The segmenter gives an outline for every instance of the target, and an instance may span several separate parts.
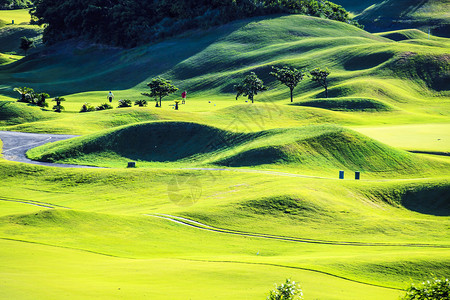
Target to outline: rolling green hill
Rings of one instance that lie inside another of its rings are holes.
[[[0,126],[13,125],[25,123],[45,120],[52,119],[52,116],[44,113],[40,108],[18,104],[18,103],[7,101],[0,101]]]
[[[0,67],[0,130],[77,134],[82,136],[30,150],[27,154],[34,159],[101,166],[87,169],[46,167],[0,160],[0,258],[0,279],[2,296],[13,299],[46,298],[67,298],[192,299],[264,299],[274,284],[292,278],[300,283],[306,299],[398,299],[410,283],[450,274],[449,229],[450,224],[449,187],[450,112],[448,40],[416,30],[400,30],[374,34],[340,22],[297,15],[275,15],[238,21],[210,29],[190,31],[170,39],[127,50],[75,40],[41,49],[16,62],[10,60]],[[329,98],[325,100],[323,89],[306,76],[295,90],[294,104],[290,102],[289,90],[268,75],[272,65],[302,68],[329,67]],[[181,91],[164,99],[162,108],[155,108],[151,100],[148,107],[117,108],[118,99],[139,100],[148,88],[145,84],[158,75],[172,80]],[[62,114],[15,102],[17,86],[29,86],[39,91],[66,98]],[[236,101],[233,88],[249,71],[255,71],[270,89],[257,95],[253,104],[242,98]],[[115,93],[112,110],[78,113],[85,102],[96,106],[106,102],[109,90]],[[1,30],[0,37],[5,43],[5,52],[13,51],[15,37]],[[171,105],[184,89],[188,91],[188,100],[175,111]],[[129,161],[137,161],[137,168],[125,168]],[[354,171],[361,171],[361,180],[354,180]],[[345,171],[345,180],[338,179],[339,170]]]
[[[435,34],[440,36],[449,37],[450,19],[448,12],[450,9],[450,4],[445,0],[426,0],[428,1],[416,0],[413,1],[409,0],[390,0],[377,3],[369,7],[355,18],[360,22],[365,25],[368,30],[385,31],[398,29],[417,28],[427,32],[429,28]]]
[[[431,174],[426,170],[432,168],[445,170],[449,165],[425,160],[418,156],[391,148],[350,130],[332,126],[310,126],[286,129],[277,129],[248,133],[237,133],[195,123],[175,122],[151,122],[132,125],[43,146],[30,150],[27,155],[34,160],[50,162],[86,164],[97,166],[111,166],[126,165],[126,161],[133,160],[138,161],[142,167],[147,162],[171,163],[175,162],[189,166],[194,164],[198,166],[212,164],[233,167],[294,167],[298,170],[314,170],[317,175],[321,173],[331,174],[338,169],[353,171],[362,171],[371,176],[406,176],[419,173],[423,176]]]
[[[23,52],[20,48],[20,38],[24,36],[35,40],[35,46],[38,47],[41,45],[41,41],[42,33],[43,29],[36,26],[30,25],[10,25],[0,29],[0,52],[14,52],[18,54],[23,54]]]

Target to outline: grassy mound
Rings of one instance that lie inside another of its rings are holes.
[[[21,58],[20,56],[12,55],[8,55],[0,53],[0,65],[8,64],[16,61]]]
[[[32,159],[51,162],[66,162],[107,166],[115,166],[115,162],[121,162],[132,159],[144,162],[175,162],[202,165],[213,164],[232,167],[245,167],[267,165],[277,166],[288,165],[302,168],[320,170],[340,169],[369,172],[406,174],[426,168],[431,163],[405,151],[394,149],[353,131],[334,126],[324,125],[308,126],[295,128],[266,130],[252,133],[236,133],[200,124],[184,122],[152,122],[132,125],[38,147],[29,151],[27,155]]]
[[[438,91],[448,91],[450,88],[448,84],[450,81],[450,55],[446,54],[439,55],[425,54],[419,54],[412,52],[403,52],[397,56],[395,60],[390,64],[390,68],[400,77],[412,79],[418,81],[423,81],[428,87]]]
[[[26,105],[26,104],[19,103],[7,101],[0,101],[0,126],[20,124],[24,123],[40,121],[50,119],[51,117],[43,112],[40,108]]]
[[[298,216],[313,216],[320,213],[325,213],[325,209],[309,201],[302,201],[298,195],[275,195],[277,196],[265,197],[241,202],[237,208],[244,211],[247,211],[253,214],[262,215],[269,215],[287,217]]]
[[[419,28],[430,28],[438,35],[442,35],[448,37],[450,24],[447,12],[450,8],[448,1],[442,0],[390,0],[380,2],[369,7],[360,14],[356,19],[370,30],[385,29]]]
[[[293,105],[314,107],[328,109],[338,111],[388,111],[392,109],[392,107],[382,102],[378,101],[374,99],[360,98],[331,98],[327,99],[319,99],[294,103]]]
[[[28,152],[29,157],[39,160],[52,162],[64,160],[70,158],[78,158],[88,154],[94,153],[98,154],[111,152],[122,157],[138,160],[162,162],[169,162],[184,159],[196,155],[217,150],[226,146],[226,141],[234,141],[243,135],[226,132],[219,129],[199,124],[183,122],[152,122],[127,126],[117,129],[107,131],[54,144],[34,149]],[[216,137],[223,137],[223,141],[218,143],[210,143],[218,139]]]
[[[407,209],[424,214],[439,216],[450,216],[450,182],[442,182],[438,184],[425,186],[426,185],[414,185],[398,188],[385,190],[373,191],[371,193],[371,197],[378,199],[395,206],[401,206]]]
[[[268,142],[264,145],[243,149],[235,155],[219,161],[219,164],[236,167],[272,164],[292,164],[300,167],[321,168],[339,168],[356,171],[377,172],[408,173],[412,171],[422,169],[424,161],[407,152],[394,149],[355,132],[343,128],[328,126],[310,126],[303,128],[287,130],[274,138],[274,142]]]
[[[35,39],[35,46],[40,46],[41,42],[40,38],[43,31],[43,29],[37,26],[27,25],[14,26],[7,26],[0,29],[0,52],[13,52],[20,53],[24,52],[20,48],[20,39],[24,36],[28,38]]]
[[[416,29],[403,29],[405,30],[400,30],[385,32],[375,34],[378,36],[380,36],[396,41],[401,41],[413,39],[427,39],[428,35],[424,32],[420,30]]]

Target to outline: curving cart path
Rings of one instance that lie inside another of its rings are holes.
[[[0,131],[0,139],[3,143],[3,158],[10,161],[20,162],[45,166],[72,168],[93,168],[95,167],[88,166],[64,164],[60,164],[44,162],[34,161],[26,157],[26,152],[31,149],[45,144],[77,137],[76,135],[45,134],[28,133],[4,131]]]

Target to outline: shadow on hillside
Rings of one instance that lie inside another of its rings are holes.
[[[424,188],[419,190],[411,190],[404,193],[401,198],[401,202],[404,207],[410,210],[425,214],[437,216],[450,216],[450,186],[439,186],[435,187]]]
[[[147,79],[170,71],[173,67],[190,57],[202,51],[212,44],[251,22],[261,18],[242,20],[206,30],[191,31],[167,40],[130,49],[124,49],[89,43],[78,40],[72,40],[46,47],[41,51],[16,62],[0,67],[0,80],[2,84],[0,88],[0,93],[10,96],[14,96],[13,87],[22,86],[28,86],[39,91],[45,91],[53,95],[59,94],[63,95],[90,91],[107,90],[122,90],[131,88],[142,83]]]

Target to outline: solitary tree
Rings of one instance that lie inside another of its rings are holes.
[[[300,81],[303,80],[304,75],[303,71],[297,70],[297,69],[285,66],[286,67],[278,68],[272,65],[273,72],[270,72],[270,75],[274,76],[280,82],[288,87],[289,87],[290,91],[291,102],[293,102],[293,91]]]
[[[262,80],[258,78],[256,74],[252,71],[250,74],[245,77],[241,84],[233,86],[237,94],[236,95],[236,100],[242,95],[249,98],[248,99],[253,103],[254,103],[254,96],[258,94],[258,92],[267,90],[267,89],[264,85]]]
[[[151,93],[142,93],[142,95],[155,98],[157,102],[156,103],[156,107],[161,107],[161,102],[163,97],[167,96],[177,91],[179,89],[170,83],[172,82],[170,81],[160,77],[156,77],[158,78],[154,78],[151,82],[146,85],[150,87]],[[159,106],[158,104],[158,100],[156,99],[159,99]]]
[[[317,82],[322,86],[325,88],[325,95],[327,99],[328,97],[328,88],[327,90],[328,85],[327,78],[330,73],[331,72],[327,69],[329,68],[324,69],[316,68],[310,71],[310,76],[312,80]]]
[[[56,97],[51,101],[55,101],[57,105],[53,106],[53,110],[56,112],[62,112],[60,111],[65,109],[64,108],[61,104],[61,102],[65,101],[65,99],[61,97]]]
[[[24,87],[18,87],[13,89],[21,95],[21,98],[17,101],[20,102],[28,102],[27,99],[27,95],[28,95],[35,92],[34,91],[32,88]]]
[[[26,55],[28,50],[34,47],[34,40],[26,37],[21,37],[21,41],[20,48],[21,49],[25,52],[25,57]]]

